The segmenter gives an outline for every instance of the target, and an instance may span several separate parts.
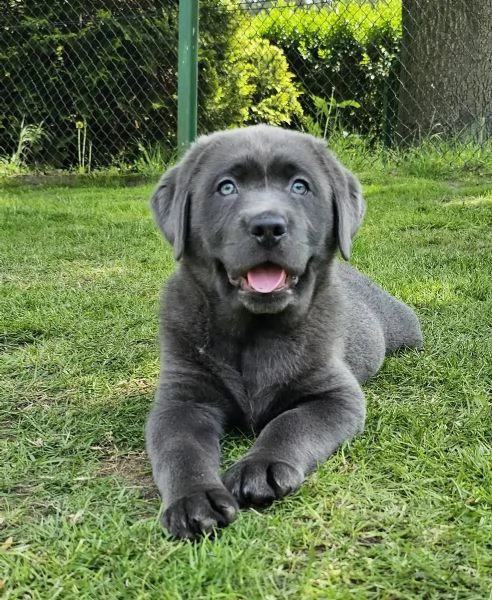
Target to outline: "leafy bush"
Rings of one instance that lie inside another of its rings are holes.
[[[14,142],[10,134],[18,129],[24,114],[30,122],[44,122],[45,130],[51,134],[43,146],[43,152],[34,157],[38,161],[60,167],[71,167],[79,162],[78,138],[81,134],[77,123],[84,122],[88,143],[92,144],[94,166],[110,164],[117,157],[129,157],[140,140],[152,139],[156,132],[165,139],[174,134],[175,113],[177,45],[176,18],[177,2],[158,0],[139,2],[108,0],[94,0],[90,3],[58,0],[49,3],[26,0],[22,3],[10,2],[8,12],[1,17],[6,23],[0,42],[0,80],[3,86],[0,101],[0,145],[2,153],[8,153]]]
[[[147,163],[149,158],[142,150],[163,148],[162,156],[170,156],[175,149],[177,120],[177,49],[178,45],[177,0],[94,0],[90,2],[57,0],[50,2],[8,0],[8,10],[1,16],[4,33],[0,39],[0,156],[9,157],[15,151],[18,132],[24,117],[30,122],[43,122],[47,136],[29,154],[30,164],[37,163],[66,168],[79,168]],[[293,116],[300,116],[299,92],[293,83],[286,59],[281,50],[247,30],[247,18],[238,0],[200,0],[199,93],[199,127],[202,132],[263,121],[279,124],[290,123]]]
[[[323,7],[307,6],[299,7],[280,2],[269,10],[260,12],[251,20],[251,28],[283,50],[292,71],[306,92],[301,101],[305,114],[315,117],[317,108],[312,101],[312,96],[341,103],[345,101],[356,101],[361,109],[340,112],[340,125],[364,133],[370,132],[382,135],[389,113],[388,101],[391,97],[390,81],[396,64],[401,34],[401,0],[388,0],[372,3],[347,0]]]
[[[286,125],[292,122],[293,117],[301,118],[302,108],[299,102],[300,91],[292,81],[294,77],[290,71],[287,61],[282,51],[265,39],[252,36],[250,29],[243,26],[232,40],[233,50],[230,57],[229,68],[240,74],[240,79],[238,91],[243,103],[241,111],[241,124],[252,124],[260,122],[266,122],[276,125]]]
[[[228,29],[222,32],[222,37],[207,41],[200,37],[200,57],[199,64],[201,75],[199,90],[199,129],[203,132],[209,132],[216,129],[266,122],[277,125],[291,124],[293,118],[302,116],[302,109],[298,100],[300,91],[293,82],[293,76],[282,50],[255,34],[246,15],[239,8],[238,3],[230,0],[226,4],[222,3],[234,17],[228,21]],[[200,19],[200,26],[209,31],[213,25],[207,21],[210,16],[208,11],[201,6]]]

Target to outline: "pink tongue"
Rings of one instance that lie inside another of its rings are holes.
[[[250,287],[254,290],[261,293],[269,293],[280,287],[285,282],[286,272],[279,267],[272,265],[262,265],[253,269],[247,273],[247,280]]]

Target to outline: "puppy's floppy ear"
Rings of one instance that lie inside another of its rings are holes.
[[[365,211],[365,205],[360,184],[356,177],[349,171],[338,164],[339,170],[342,175],[334,184],[334,197],[336,210],[337,224],[338,243],[341,254],[345,260],[349,260],[351,251],[352,241],[362,222]]]
[[[333,190],[333,197],[335,212],[335,228],[339,249],[344,259],[349,260],[351,251],[352,241],[361,224],[365,211],[365,205],[360,184],[354,175],[341,165],[332,153],[322,144],[321,150],[322,160],[326,175],[329,180]]]
[[[191,186],[193,177],[196,172],[205,149],[208,145],[208,136],[202,136],[192,145],[178,164],[168,170],[161,178],[152,196],[151,205],[155,220],[166,239],[173,247],[176,260],[181,258],[185,250],[188,227],[191,198]]]
[[[155,190],[151,199],[151,206],[155,220],[161,231],[166,239],[173,247],[176,260],[180,259],[184,253],[187,231],[190,197],[189,190],[183,188],[179,185],[180,173],[182,167],[178,164],[167,171],[160,180]]]

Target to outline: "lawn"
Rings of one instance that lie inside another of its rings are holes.
[[[483,600],[492,598],[492,462],[491,458],[492,320],[492,184],[487,180],[450,181],[375,175],[364,178],[368,212],[354,249],[353,263],[419,312],[425,337],[424,352],[411,351],[389,358],[380,374],[367,385],[368,419],[365,433],[345,446],[313,475],[297,493],[263,512],[247,510],[214,541],[172,542],[161,532],[158,521],[160,505],[145,456],[143,429],[158,375],[158,300],[160,284],[174,268],[172,256],[154,228],[147,205],[151,187],[2,187],[0,197],[0,597],[11,599],[148,599],[231,600],[282,599]],[[252,443],[247,437],[229,437],[224,444],[224,464],[229,464]]]

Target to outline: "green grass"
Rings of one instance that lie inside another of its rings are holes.
[[[388,359],[381,373],[367,385],[368,419],[365,434],[345,446],[313,475],[295,495],[263,512],[246,511],[214,541],[205,539],[196,544],[168,541],[158,526],[159,503],[144,453],[143,429],[158,373],[157,314],[159,286],[173,268],[172,257],[153,226],[147,207],[150,186],[119,188],[3,187],[0,194],[0,588],[7,599],[208,599],[227,600],[286,599],[481,600],[492,598],[492,488],[491,433],[492,195],[490,180],[440,182],[432,179],[374,175],[366,179],[367,217],[355,244],[353,262],[397,296],[413,305],[421,316],[426,344],[423,353],[410,351]],[[251,444],[248,438],[228,438],[224,445],[225,465]]]
[[[470,135],[457,135],[453,138],[443,138],[436,134],[430,138],[423,139],[420,144],[406,148],[386,148],[379,144],[374,145],[366,138],[357,134],[346,135],[339,131],[333,131],[329,137],[329,144],[343,163],[354,171],[369,176],[377,175],[380,181],[388,172],[394,175],[417,177],[437,180],[461,178],[461,180],[476,181],[479,177],[492,178],[492,139],[479,143]]]

